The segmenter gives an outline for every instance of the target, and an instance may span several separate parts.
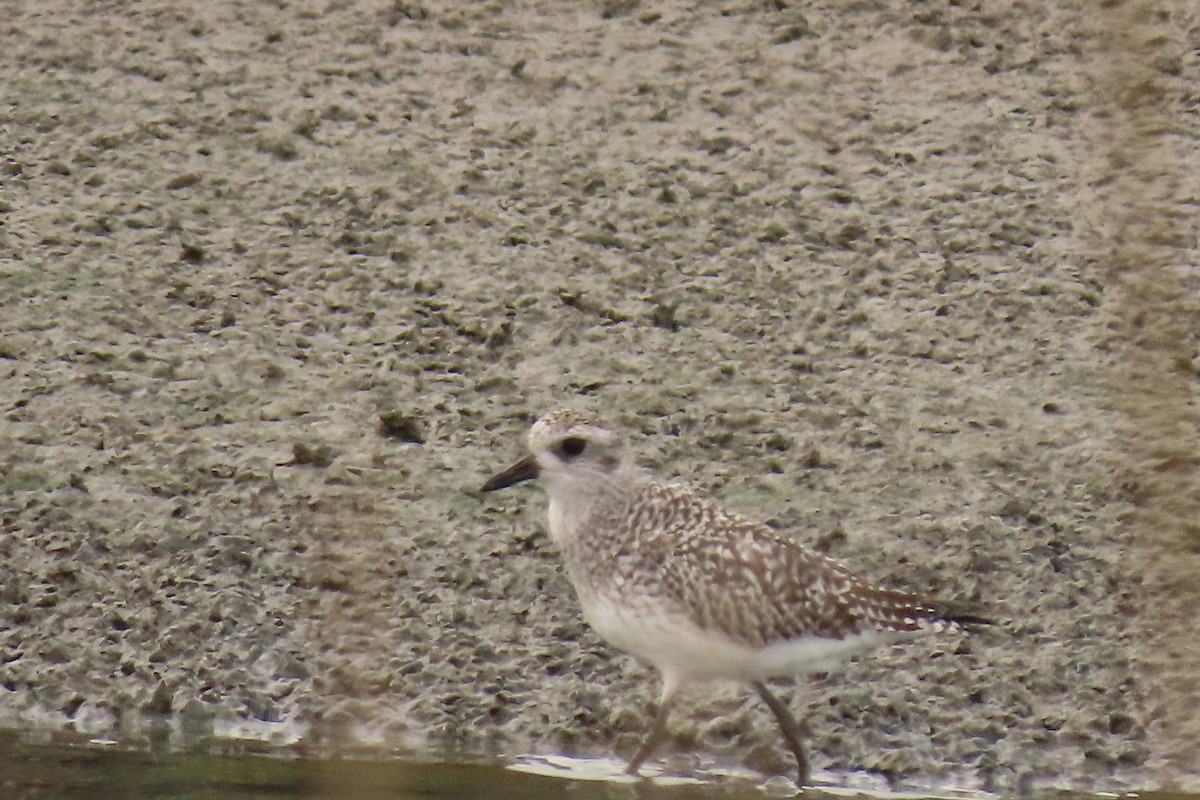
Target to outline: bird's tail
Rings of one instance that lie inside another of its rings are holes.
[[[965,627],[996,625],[996,620],[980,615],[965,607],[942,604],[943,608],[934,619]]]
[[[962,604],[929,599],[902,592],[883,589],[874,589],[867,592],[863,606],[865,622],[885,629],[899,632],[914,631],[931,628],[964,628],[993,625],[995,621]]]

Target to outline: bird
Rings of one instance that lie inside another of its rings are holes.
[[[726,509],[683,484],[660,482],[638,466],[624,435],[616,428],[587,413],[567,407],[537,419],[528,435],[528,455],[484,482],[481,492],[492,492],[538,478],[549,496],[549,535],[559,551],[587,622],[602,639],[657,669],[662,681],[658,707],[649,732],[624,769],[635,776],[668,734],[668,718],[684,684],[726,679],[751,685],[774,716],[797,765],[797,783],[802,789],[812,777],[799,723],[766,684],[768,679],[835,670],[845,659],[924,629],[941,630],[992,624],[989,619],[949,603],[875,586],[838,562],[757,521]]]

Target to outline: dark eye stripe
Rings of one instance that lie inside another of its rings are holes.
[[[560,444],[560,452],[567,457],[575,457],[581,454],[584,450],[586,446],[586,440],[576,437],[570,437],[563,440]]]

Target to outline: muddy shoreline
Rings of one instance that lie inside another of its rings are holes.
[[[213,733],[316,744],[356,741],[477,753],[630,754],[649,724],[655,676],[587,630],[544,531],[544,499],[535,488],[481,497],[479,483],[519,455],[529,421],[560,404],[588,409],[628,428],[643,463],[813,544],[878,582],[977,603],[1005,622],[987,634],[916,640],[783,690],[810,726],[813,767],[833,775],[868,771],[905,786],[963,785],[1013,793],[1047,785],[1114,791],[1189,782],[1154,734],[1138,581],[1123,565],[1138,511],[1119,430],[1124,423],[1121,282],[1114,279],[1106,162],[1089,134],[1104,123],[1084,2],[1011,11],[1007,5],[773,4],[342,3],[324,7],[219,2],[190,8],[137,2],[88,13],[68,3],[30,4],[5,21],[0,332],[0,725],[184,742]],[[672,766],[729,763],[785,774],[791,765],[766,711],[746,691],[724,686],[694,691],[675,716]],[[1197,81],[1194,58],[1155,73],[1169,99]],[[1169,9],[1163,53],[1198,30],[1181,5]],[[1194,285],[1195,236],[1172,243],[1186,286]],[[1197,120],[1178,114],[1173,130],[1194,149]],[[1179,197],[1195,189],[1195,175],[1180,173]]]

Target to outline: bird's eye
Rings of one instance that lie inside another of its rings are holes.
[[[583,452],[586,446],[586,442],[583,438],[573,437],[569,437],[562,441],[559,448],[562,455],[566,457],[571,458],[578,456]]]

